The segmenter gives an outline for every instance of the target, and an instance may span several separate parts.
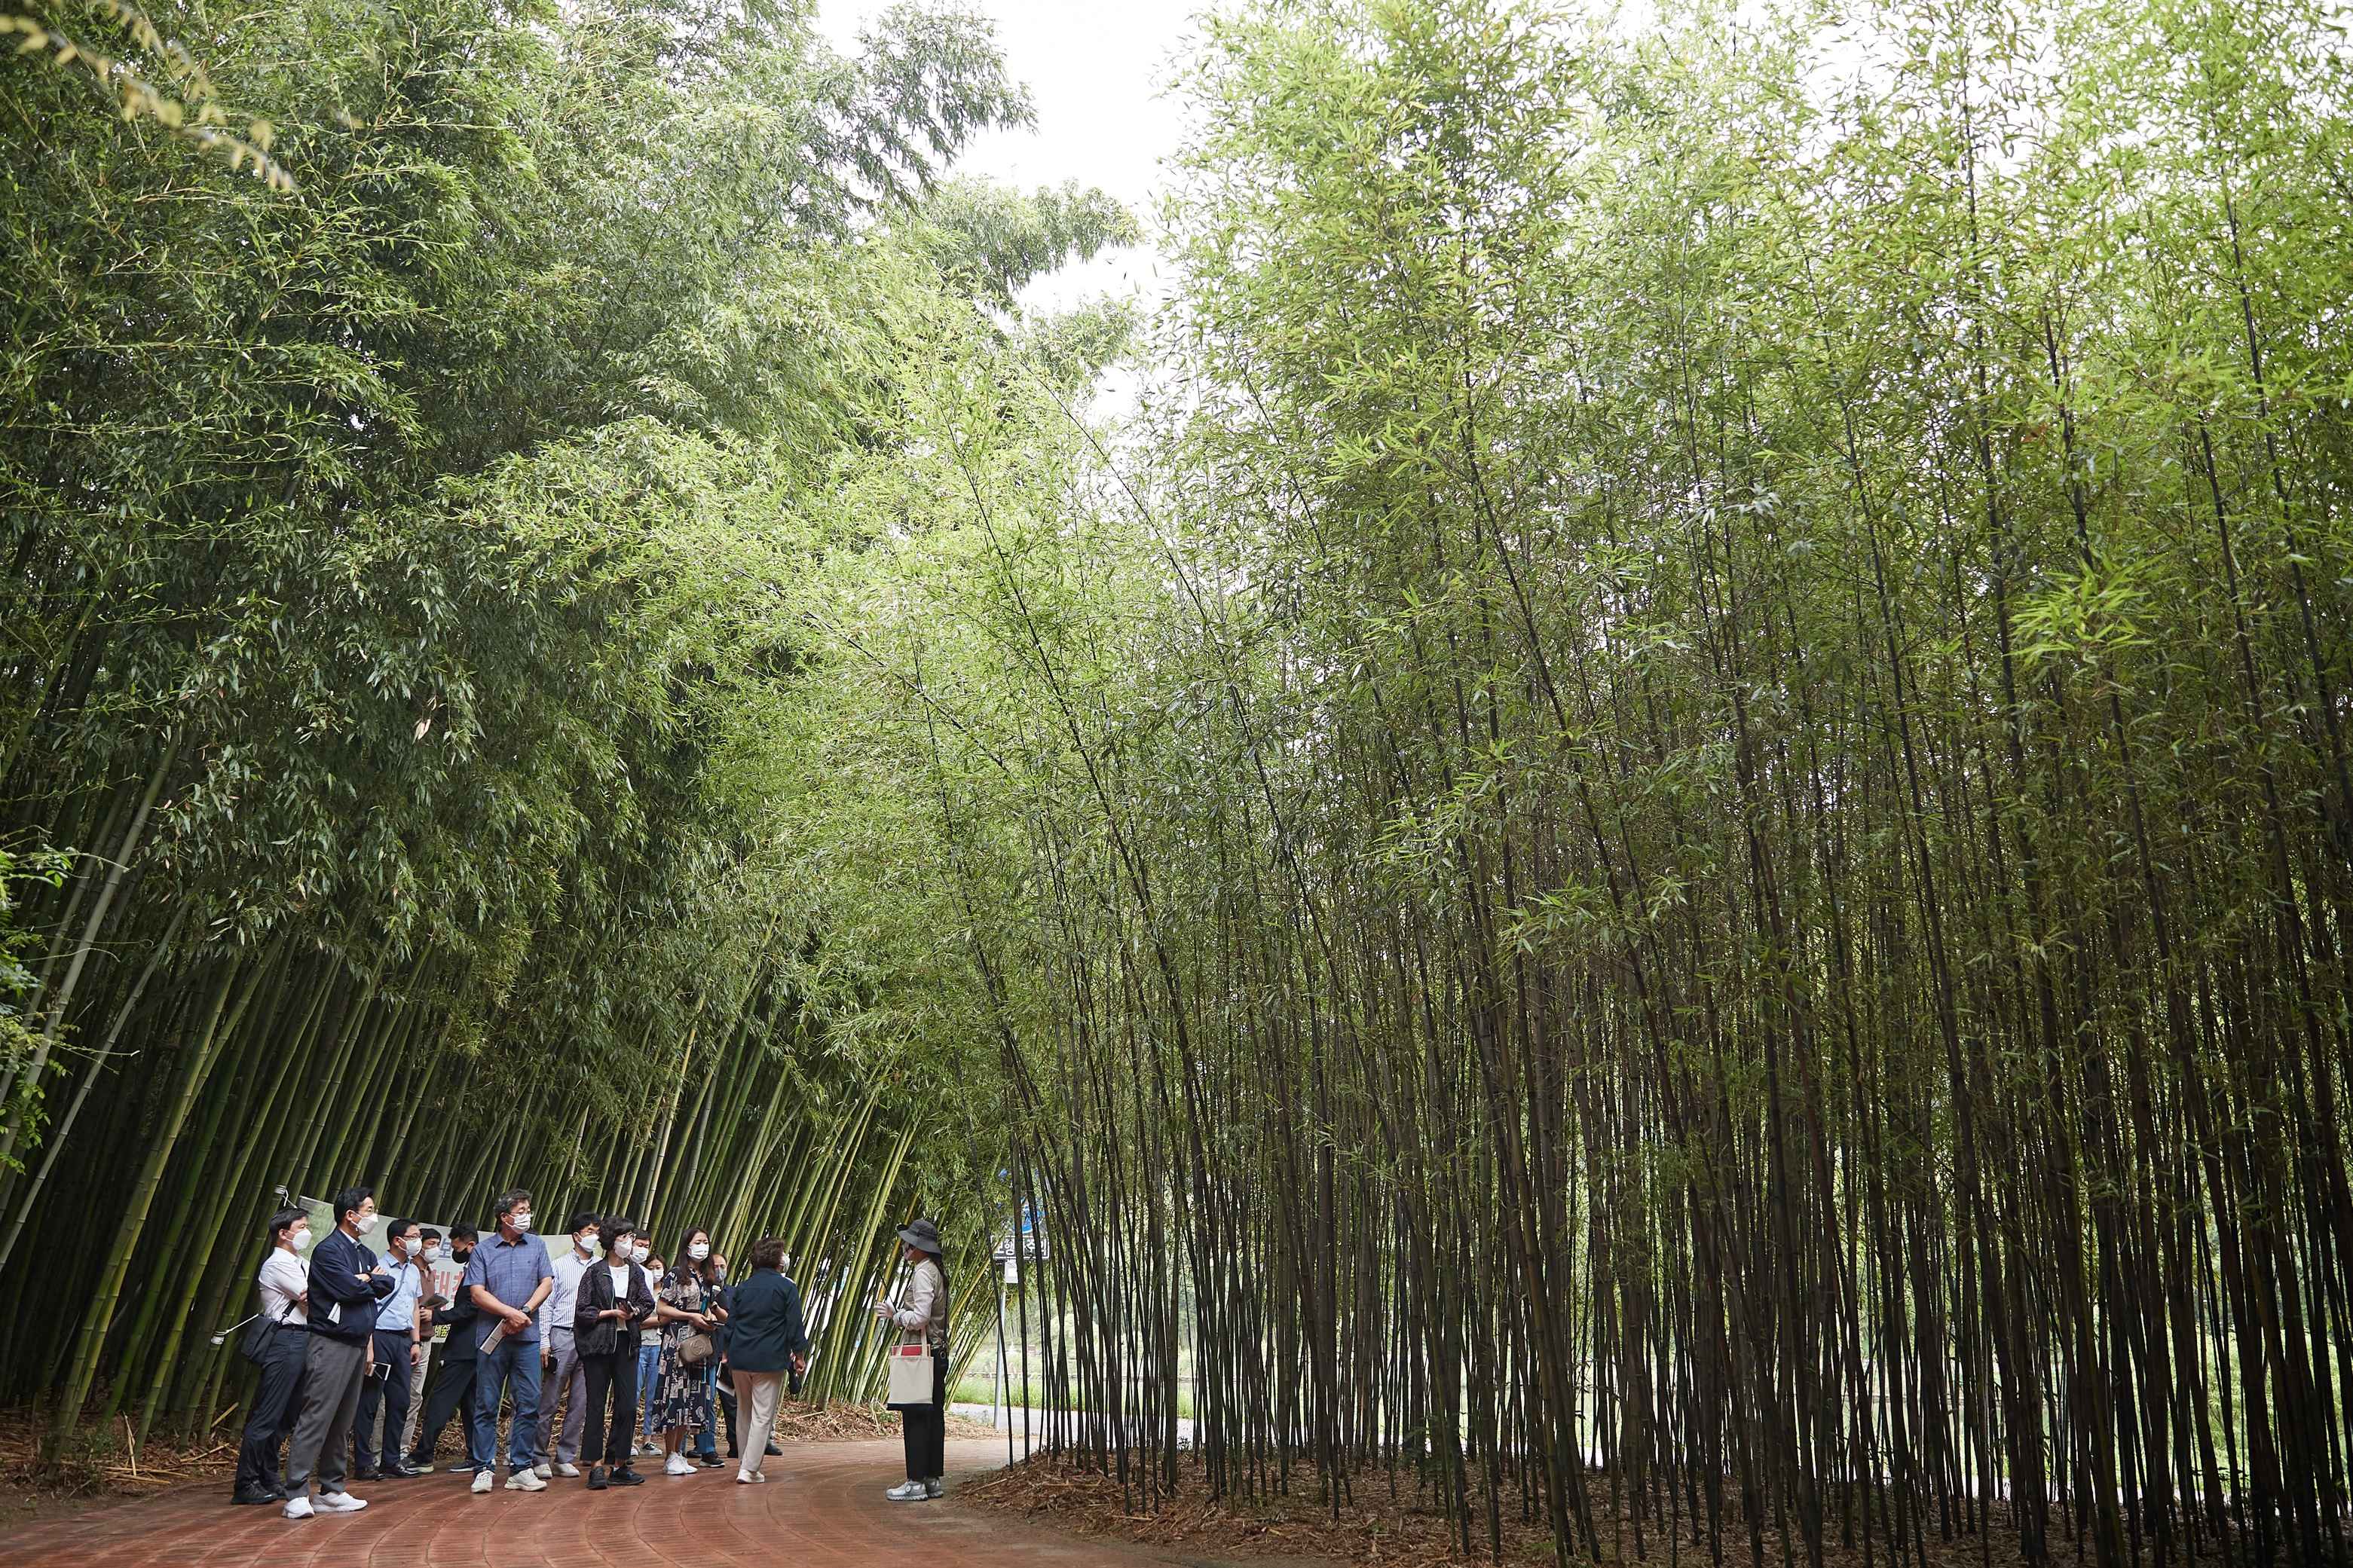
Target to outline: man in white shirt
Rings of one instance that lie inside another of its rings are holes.
[[[309,1348],[307,1312],[308,1268],[303,1256],[309,1246],[311,1224],[303,1208],[288,1205],[275,1212],[268,1226],[271,1247],[258,1275],[259,1314],[272,1325],[244,1429],[232,1501],[240,1504],[271,1504],[285,1500],[280,1479],[281,1447],[292,1426]]]
[[[543,1480],[557,1473],[569,1478],[581,1474],[575,1462],[586,1426],[586,1394],[585,1373],[575,1351],[574,1316],[581,1278],[597,1258],[601,1219],[596,1214],[585,1212],[572,1215],[573,1249],[552,1264],[553,1286],[539,1310],[540,1341],[544,1373],[538,1424],[536,1472]],[[560,1397],[565,1407],[560,1433],[555,1429],[555,1410]],[[550,1437],[556,1439],[551,1455]]]

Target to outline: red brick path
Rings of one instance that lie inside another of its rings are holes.
[[[102,1564],[102,1568],[296,1568],[306,1563],[335,1568],[648,1568],[656,1563],[712,1568],[856,1564],[860,1568],[1071,1568],[1154,1561],[1107,1545],[1045,1535],[955,1504],[956,1479],[1004,1463],[1003,1443],[975,1439],[950,1444],[948,1500],[924,1504],[890,1504],[881,1493],[903,1476],[898,1441],[792,1445],[767,1463],[768,1485],[737,1485],[733,1464],[673,1479],[652,1470],[645,1486],[589,1493],[581,1480],[553,1479],[545,1492],[470,1495],[468,1477],[448,1475],[353,1486],[371,1505],[358,1514],[288,1522],[275,1509],[230,1505],[225,1482],[36,1523],[0,1542],[0,1566]]]

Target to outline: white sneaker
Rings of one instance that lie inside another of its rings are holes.
[[[470,1490],[476,1495],[486,1494],[491,1490],[495,1483],[495,1478],[492,1470],[486,1468],[476,1471]]]
[[[531,1492],[544,1490],[547,1484],[533,1468],[522,1468],[512,1473],[505,1484],[505,1489]]]
[[[367,1500],[345,1492],[323,1492],[317,1498],[315,1505],[317,1511],[324,1513],[353,1513],[364,1510],[368,1505]]]
[[[900,1502],[926,1500],[928,1494],[925,1484],[920,1481],[909,1480],[886,1491],[886,1500]]]
[[[281,1510],[282,1517],[290,1521],[306,1520],[314,1517],[314,1507],[309,1496],[303,1495],[290,1499]]]
[[[681,1455],[672,1454],[665,1461],[664,1475],[674,1477],[689,1476],[696,1473],[696,1468]]]
[[[554,1473],[565,1478],[577,1478],[583,1473],[575,1464],[569,1462],[558,1462],[554,1468]],[[547,1474],[546,1468],[543,1466],[540,1472],[544,1479]]]
[[[533,1472],[539,1479],[543,1481],[552,1479],[553,1472],[550,1464],[544,1460],[541,1460],[533,1468]]]

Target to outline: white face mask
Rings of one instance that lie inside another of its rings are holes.
[[[699,1263],[708,1258],[711,1249],[708,1242],[696,1242],[689,1247],[689,1257]]]
[[[509,1218],[509,1223],[520,1233],[527,1233],[531,1231],[533,1216],[527,1211],[512,1214]]]
[[[290,1233],[291,1246],[298,1251],[307,1248],[311,1243],[311,1233],[307,1226],[295,1229]]]
[[[376,1215],[367,1215],[353,1221],[355,1232],[364,1236],[372,1233],[375,1227],[381,1216]]]
[[[638,1243],[632,1247],[632,1255],[633,1260],[640,1264],[646,1263],[649,1257],[649,1248],[645,1243]]]
[[[577,1250],[593,1258],[599,1250],[599,1244],[595,1233],[584,1233],[575,1237]]]
[[[422,1256],[427,1262],[437,1261],[441,1253],[441,1246],[438,1243],[427,1242],[422,1248]]]

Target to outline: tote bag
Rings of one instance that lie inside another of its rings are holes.
[[[920,1344],[892,1346],[888,1357],[888,1392],[886,1403],[892,1406],[930,1406],[934,1402],[934,1363],[930,1346]]]

